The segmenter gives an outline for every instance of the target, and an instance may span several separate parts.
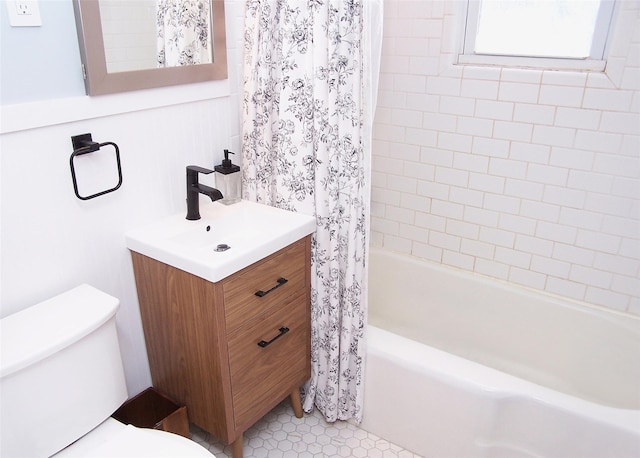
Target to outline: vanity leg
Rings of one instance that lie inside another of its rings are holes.
[[[302,400],[301,402],[300,390],[297,388],[291,392],[290,396],[290,400],[294,413],[297,418],[303,418]]]
[[[243,458],[243,434],[239,434],[241,435],[231,444],[232,450],[232,458]]]

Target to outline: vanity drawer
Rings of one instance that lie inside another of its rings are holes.
[[[310,334],[309,309],[306,299],[306,294],[299,294],[287,303],[275,308],[272,312],[261,315],[230,336],[228,345],[232,394],[234,405],[236,427],[242,428],[253,423],[297,387],[310,378]]]
[[[304,238],[286,249],[249,268],[230,278],[223,286],[227,332],[231,332],[236,328],[276,304],[284,302],[289,297],[307,288],[305,267],[306,245]]]

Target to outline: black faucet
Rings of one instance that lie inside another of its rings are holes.
[[[209,174],[214,171],[202,167],[190,165],[186,167],[187,201],[187,220],[197,220],[201,218],[199,211],[199,194],[201,193],[210,197],[212,201],[215,201],[224,198],[220,190],[198,183],[198,173]]]

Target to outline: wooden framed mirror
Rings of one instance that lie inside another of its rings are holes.
[[[210,46],[208,63],[204,63],[159,67],[157,54],[151,56],[149,65],[144,68],[130,68],[114,66],[108,59],[108,54],[105,50],[105,20],[114,20],[104,13],[106,5],[101,3],[115,0],[73,0],[77,28],[86,89],[87,94],[92,96],[168,86],[216,80],[227,79],[226,35],[224,13],[224,0],[208,0],[210,25],[209,41]],[[153,10],[157,0],[146,0],[128,1],[116,0],[121,6],[130,7],[142,5]],[[140,29],[141,34],[146,28],[134,22],[130,26]],[[158,37],[146,37],[143,41],[153,41]],[[120,34],[119,39],[124,39],[127,34]],[[139,36],[133,39],[140,43]]]

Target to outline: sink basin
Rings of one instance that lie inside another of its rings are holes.
[[[216,282],[314,232],[317,225],[314,217],[247,201],[242,201],[232,205],[224,205],[218,202],[201,203],[200,209],[201,219],[196,221],[186,220],[183,212],[126,233],[126,245],[131,250],[213,282]]]

